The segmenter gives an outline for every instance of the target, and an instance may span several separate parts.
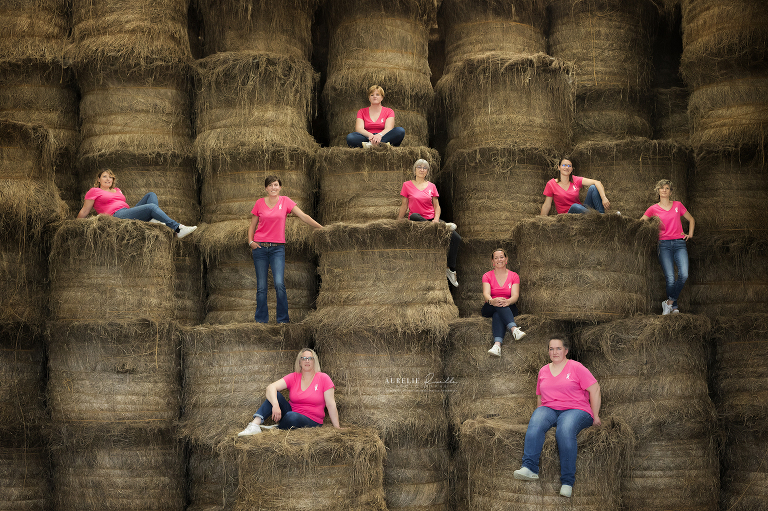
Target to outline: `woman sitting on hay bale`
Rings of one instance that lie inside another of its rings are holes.
[[[377,85],[372,85],[368,91],[368,99],[371,106],[362,108],[357,112],[355,131],[347,135],[347,145],[352,148],[361,147],[368,148],[382,144],[389,144],[393,146],[399,146],[404,139],[405,131],[402,127],[395,127],[395,114],[393,110],[381,105],[385,95],[383,88]]]
[[[441,222],[440,218],[441,210],[438,199],[439,194],[434,184],[426,179],[430,166],[425,159],[418,159],[413,165],[414,179],[404,182],[400,193],[402,200],[397,220],[403,219],[408,211],[410,220],[419,222],[428,221],[435,223]],[[447,262],[446,277],[454,287],[458,287],[456,272],[456,265],[458,249],[461,239],[460,235],[456,232],[456,223],[445,223],[451,230],[451,234]]]
[[[560,496],[571,497],[575,478],[577,451],[577,433],[591,425],[600,426],[599,412],[601,404],[600,386],[590,371],[578,362],[568,359],[569,343],[564,335],[554,335],[549,342],[549,355],[552,362],[542,367],[539,371],[536,392],[538,405],[529,422],[525,438],[522,468],[514,472],[515,479],[531,481],[538,479],[539,461],[546,433],[551,427],[556,426],[556,436],[561,468],[561,483]]]
[[[606,196],[604,187],[600,181],[572,175],[573,165],[569,159],[562,159],[558,165],[559,175],[547,182],[543,194],[546,198],[540,212],[541,216],[548,216],[554,199],[557,214],[573,213],[578,214],[584,214],[590,209],[605,213],[605,209],[610,209],[610,202]],[[579,204],[579,194],[582,186],[589,186],[584,204]]]
[[[655,216],[660,219],[659,232],[658,257],[665,277],[667,298],[662,303],[662,314],[679,313],[677,300],[688,277],[689,261],[685,242],[693,237],[695,225],[695,220],[680,201],[671,201],[672,189],[672,182],[666,178],[656,182],[655,191],[660,201],[648,208],[640,220],[646,221]],[[681,220],[681,216],[686,218],[689,223],[689,234],[683,231]],[[677,279],[675,272],[677,266]]]
[[[298,353],[295,363],[295,371],[268,385],[266,389],[266,399],[254,415],[254,419],[237,436],[247,436],[260,433],[262,428],[270,429],[275,426],[262,426],[264,419],[271,415],[278,428],[286,430],[293,428],[318,427],[322,426],[326,407],[334,428],[340,429],[334,393],[335,386],[327,374],[320,372],[320,363],[317,354],[308,347]],[[289,389],[290,403],[279,391]]]
[[[284,280],[285,262],[285,231],[287,215],[292,213],[305,223],[316,229],[322,229],[323,226],[301,210],[289,197],[280,195],[282,182],[278,176],[270,175],[265,178],[265,188],[267,196],[257,200],[252,210],[252,217],[248,232],[248,237],[257,278],[257,306],[255,314],[255,322],[267,323],[269,319],[267,296],[268,285],[267,281],[269,268],[271,267],[276,295],[276,323],[289,323],[287,294]]]
[[[482,278],[483,294],[485,301],[481,310],[482,317],[492,317],[492,330],[494,338],[494,344],[488,353],[501,357],[501,345],[507,329],[511,331],[515,340],[521,340],[526,334],[516,324],[514,320],[515,314],[519,314],[516,304],[519,297],[520,278],[518,274],[507,269],[508,256],[504,249],[498,248],[492,252],[492,260],[493,270],[486,272]]]
[[[182,238],[196,230],[198,226],[185,226],[171,219],[159,206],[158,199],[155,193],[149,192],[131,209],[120,189],[115,187],[116,181],[116,175],[110,170],[103,170],[98,176],[92,188],[86,193],[83,206],[77,216],[78,219],[86,218],[93,208],[99,214],[106,214],[122,219],[132,219],[164,224],[173,230],[178,238]]]

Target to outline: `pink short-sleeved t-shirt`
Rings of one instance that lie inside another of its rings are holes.
[[[391,117],[394,118],[395,114],[393,110],[383,106],[381,112],[377,119],[371,119],[369,109],[370,108],[366,107],[360,109],[357,114],[357,118],[364,120],[364,129],[372,133],[379,133],[385,129],[386,120]]]
[[[412,181],[405,181],[401,189],[400,195],[408,199],[408,208],[410,213],[417,213],[427,220],[431,220],[435,217],[435,213],[432,198],[440,196],[434,184],[430,182],[424,190],[420,190],[414,185]]]
[[[257,200],[252,210],[252,214],[259,218],[253,241],[257,242],[285,243],[285,233],[286,217],[296,205],[288,196],[279,196],[277,204],[273,208],[269,208],[266,203],[264,197]]]
[[[294,372],[283,377],[289,391],[289,401],[291,405],[292,411],[299,413],[318,423],[323,423],[325,415],[325,402],[324,393],[327,389],[336,388],[327,373],[317,372],[309,386],[306,390],[301,391],[301,373]]]
[[[669,211],[665,210],[657,204],[655,204],[648,208],[644,214],[645,216],[649,217],[658,216],[661,222],[659,229],[659,240],[675,240],[684,238],[684,233],[681,221],[681,217],[685,215],[687,210],[681,202],[677,201],[673,201],[672,206]]]
[[[578,176],[572,176],[573,181],[569,185],[568,189],[564,190],[554,178],[547,182],[543,195],[549,197],[553,197],[555,207],[558,214],[563,214],[567,213],[571,205],[579,203],[579,195],[582,184],[583,178]]]
[[[507,299],[511,298],[511,289],[514,284],[519,284],[520,280],[519,275],[515,272],[508,270],[507,277],[503,285],[499,286],[493,270],[492,270],[485,273],[482,278],[482,282],[490,284],[491,294],[491,298],[502,298]]]
[[[85,200],[94,200],[94,208],[98,214],[104,214],[113,215],[117,210],[130,207],[126,201],[126,199],[119,188],[115,188],[113,192],[94,187],[89,189],[85,196]]]
[[[542,405],[557,410],[579,409],[587,412],[594,418],[589,399],[589,393],[586,389],[597,382],[591,372],[579,362],[569,359],[560,374],[553,376],[548,364],[541,368],[538,375],[536,394],[541,396]]]

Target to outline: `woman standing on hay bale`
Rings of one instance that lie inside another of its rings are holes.
[[[371,106],[362,108],[357,112],[355,131],[347,135],[347,145],[352,148],[361,147],[368,148],[382,144],[388,144],[399,147],[405,137],[405,130],[401,127],[395,127],[395,114],[393,110],[381,105],[385,95],[383,88],[377,85],[372,85],[368,91],[368,99]]]
[[[340,429],[334,393],[335,386],[327,374],[320,372],[320,361],[313,349],[305,348],[298,353],[295,363],[295,371],[268,385],[266,389],[267,398],[254,415],[254,419],[237,436],[247,436],[260,433],[262,428],[270,429],[275,426],[262,426],[263,421],[270,415],[277,424],[277,428],[286,430],[293,428],[316,427],[322,426],[326,407],[334,428]],[[285,389],[289,390],[290,402],[279,392]]]
[[[493,355],[501,357],[501,345],[507,329],[511,331],[515,340],[521,340],[526,334],[516,324],[514,320],[515,314],[519,314],[516,304],[519,297],[520,278],[518,274],[507,269],[508,256],[504,249],[498,248],[492,252],[492,260],[493,270],[487,272],[482,276],[483,294],[485,301],[481,310],[482,317],[492,317],[492,330],[494,338],[494,344],[488,352]]]
[[[575,477],[577,453],[577,436],[580,431],[592,425],[601,426],[599,412],[601,405],[600,387],[591,372],[580,363],[567,358],[570,345],[566,336],[557,334],[551,337],[549,343],[549,356],[552,362],[542,367],[539,371],[536,392],[538,406],[532,415],[526,433],[524,445],[523,466],[514,472],[514,479],[530,481],[538,480],[539,461],[546,433],[551,427],[556,426],[556,436],[561,468],[561,483],[560,496],[571,497]]]
[[[655,216],[660,219],[659,232],[658,257],[665,277],[667,298],[662,303],[662,314],[679,313],[678,304],[678,298],[688,277],[689,261],[686,245],[686,241],[693,237],[695,225],[695,220],[680,201],[671,201],[672,188],[672,182],[666,178],[656,182],[655,191],[660,201],[648,208],[640,219],[646,221]],[[689,224],[689,234],[684,233],[680,217],[685,217]],[[675,272],[677,266],[677,278]]]
[[[280,195],[282,182],[278,176],[270,175],[265,178],[265,188],[267,196],[257,200],[252,210],[252,217],[248,232],[248,238],[257,278],[257,306],[255,314],[255,322],[267,323],[269,319],[267,296],[268,285],[267,281],[269,268],[271,267],[276,295],[276,323],[288,323],[289,319],[287,295],[284,278],[285,264],[285,231],[287,214],[292,213],[305,223],[317,229],[324,227],[306,214],[289,197]]]
[[[99,214],[107,214],[122,219],[132,219],[164,224],[173,230],[178,238],[182,238],[190,234],[197,229],[197,226],[185,226],[171,219],[159,206],[157,195],[152,192],[147,193],[134,207],[130,207],[120,189],[115,187],[116,181],[116,175],[110,170],[103,170],[98,176],[92,188],[86,193],[83,206],[77,216],[78,219],[86,218],[93,208]]]
[[[559,174],[558,178],[554,178],[547,182],[543,194],[546,198],[541,210],[541,216],[548,216],[554,199],[557,214],[573,213],[578,214],[585,214],[590,208],[604,214],[606,209],[610,209],[610,202],[606,196],[604,187],[600,181],[572,175],[573,165],[569,159],[562,159],[558,165]],[[579,204],[579,193],[582,186],[589,186],[584,204]]]
[[[435,223],[441,222],[440,218],[441,210],[438,199],[439,195],[435,185],[426,179],[430,166],[426,159],[418,159],[413,165],[414,179],[404,182],[400,193],[402,200],[397,220],[403,219],[408,211],[410,220],[419,222],[428,221]],[[446,277],[454,287],[458,287],[456,272],[456,263],[459,244],[462,242],[460,235],[456,232],[456,223],[445,223],[451,231],[451,237],[448,254],[447,262]]]

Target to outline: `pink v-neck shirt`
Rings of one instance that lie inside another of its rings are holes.
[[[273,208],[269,208],[266,203],[264,197],[257,200],[253,208],[251,213],[259,218],[253,241],[257,242],[285,243],[285,235],[286,217],[296,205],[288,196],[279,196],[278,201]]]
[[[583,178],[578,176],[572,176],[573,181],[569,183],[567,190],[564,190],[554,178],[547,182],[543,195],[549,197],[553,197],[555,207],[558,214],[563,214],[567,213],[571,205],[579,203],[579,195],[582,184]]]
[[[85,196],[85,200],[94,200],[94,208],[98,214],[104,214],[113,215],[117,210],[130,207],[127,202],[125,197],[119,188],[115,188],[113,192],[94,187],[94,188],[89,189]]]
[[[491,298],[502,298],[507,299],[511,298],[511,289],[514,284],[519,284],[520,280],[519,275],[515,272],[508,270],[507,276],[504,283],[500,286],[495,275],[494,270],[485,273],[482,278],[482,282],[490,284],[490,290]]]
[[[569,359],[563,369],[557,376],[553,376],[548,363],[541,368],[538,375],[536,394],[541,396],[542,405],[557,410],[579,409],[588,413],[594,418],[589,399],[589,393],[586,389],[597,382],[591,372],[579,362]]]
[[[417,213],[427,220],[432,220],[435,216],[435,211],[432,198],[440,196],[434,184],[430,182],[424,190],[419,190],[411,180],[403,183],[401,190],[400,195],[408,199],[408,209],[410,213]]]
[[[390,117],[394,118],[395,114],[393,110],[383,106],[381,112],[377,119],[371,119],[369,109],[370,108],[366,107],[360,109],[356,116],[364,121],[364,129],[372,133],[379,133],[385,129],[386,120]]]
[[[682,226],[681,219],[687,211],[684,205],[678,201],[673,201],[672,206],[669,211],[665,210],[657,204],[653,205],[646,210],[645,216],[649,217],[658,216],[661,222],[659,229],[659,240],[675,240],[684,238],[684,234]]]
[[[323,423],[325,415],[325,403],[324,392],[335,387],[329,376],[325,373],[319,372],[315,373],[314,377],[308,388],[302,392],[301,387],[301,381],[302,375],[298,372],[293,372],[283,377],[289,391],[289,401],[291,405],[292,411],[299,413],[318,423]]]

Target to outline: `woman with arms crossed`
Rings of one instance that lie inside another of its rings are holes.
[[[368,91],[368,99],[371,106],[362,108],[357,113],[355,132],[347,135],[347,145],[353,148],[377,146],[389,143],[393,146],[399,146],[404,139],[405,131],[402,127],[395,127],[395,114],[393,110],[382,105],[385,94],[383,89],[377,85],[372,85]]]
[[[563,158],[558,166],[558,177],[547,182],[543,194],[546,198],[540,212],[541,216],[548,216],[554,199],[557,214],[572,213],[582,214],[587,212],[589,208],[603,213],[610,208],[610,202],[606,196],[605,189],[600,181],[572,175],[573,165],[571,161]],[[582,186],[589,186],[584,205],[579,203],[579,194]]]

